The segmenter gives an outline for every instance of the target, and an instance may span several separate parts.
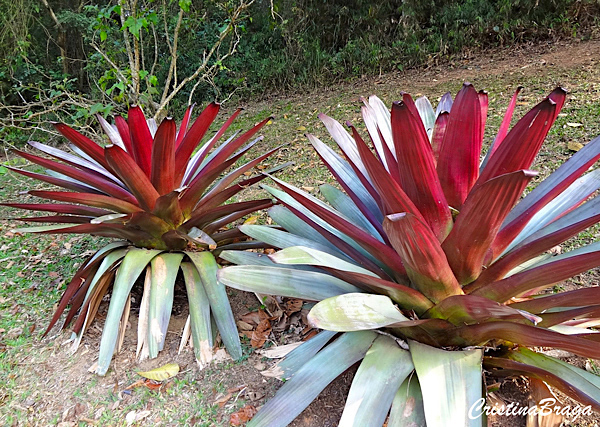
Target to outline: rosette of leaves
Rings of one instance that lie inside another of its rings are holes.
[[[466,83],[453,101],[449,93],[442,98],[436,113],[425,97],[414,101],[407,93],[389,109],[376,97],[365,100],[361,111],[374,151],[351,123],[348,132],[340,123],[324,115],[319,116],[343,153],[344,158],[311,134],[308,138],[343,190],[325,184],[319,188],[326,202],[275,178],[279,189],[264,186],[281,203],[269,209],[276,226],[242,225],[243,232],[282,250],[270,255],[229,251],[221,255],[238,266],[226,267],[218,273],[219,281],[235,288],[318,301],[307,316],[312,326],[326,330],[288,354],[269,374],[288,380],[248,425],[257,426],[284,426],[293,420],[332,380],[360,360],[339,425],[394,426],[481,426],[484,418],[476,408],[486,392],[482,375],[523,375],[542,380],[584,404],[600,410],[600,377],[530,348],[551,347],[589,358],[600,358],[600,345],[596,328],[600,323],[600,289],[596,286],[561,292],[551,286],[600,265],[600,242],[595,242],[553,257],[546,252],[600,221],[600,199],[592,197],[600,186],[600,170],[586,173],[600,156],[600,138],[594,139],[521,199],[521,195],[537,174],[529,169],[565,100],[566,92],[559,87],[509,129],[519,90],[513,97],[492,146],[480,161],[489,98]]]
[[[35,142],[29,144],[48,156],[39,156],[15,149],[16,154],[45,169],[45,174],[12,168],[15,172],[63,188],[59,191],[34,190],[28,194],[50,201],[42,203],[3,203],[14,208],[53,213],[52,215],[17,218],[22,221],[55,224],[20,229],[21,232],[88,234],[118,239],[99,250],[82,264],[66,288],[46,333],[57,323],[65,309],[69,307],[63,328],[75,320],[73,327],[75,349],[96,315],[101,301],[112,287],[112,293],[100,345],[97,373],[102,375],[106,373],[115,350],[121,347],[129,313],[132,287],[140,275],[146,270],[138,327],[138,355],[154,358],[163,347],[173,304],[174,284],[181,269],[189,303],[189,316],[182,343],[186,344],[190,334],[198,361],[203,365],[211,359],[214,340],[211,320],[217,326],[224,344],[234,359],[241,357],[241,348],[234,320],[224,287],[216,281],[217,264],[212,251],[228,247],[245,247],[255,245],[236,228],[227,227],[254,211],[272,206],[272,199],[265,199],[225,203],[245,188],[263,179],[266,175],[251,176],[252,169],[278,149],[273,149],[248,162],[239,161],[261,138],[255,135],[271,119],[267,118],[244,133],[235,133],[225,141],[221,139],[241,110],[237,111],[201,145],[220,109],[219,103],[208,104],[190,127],[192,107],[188,108],[178,131],[175,121],[167,117],[158,127],[154,120],[147,120],[139,106],[129,109],[127,119],[117,116],[113,125],[98,117],[111,143],[106,146],[100,145],[64,124],[55,124],[56,129],[70,141],[70,150],[66,151]]]

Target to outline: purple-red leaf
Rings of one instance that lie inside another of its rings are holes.
[[[59,123],[55,123],[54,126],[57,130],[71,142],[103,167],[109,171],[111,170],[104,158],[103,148],[91,140],[65,124]]]
[[[485,256],[506,216],[519,198],[528,183],[537,173],[529,171],[518,171],[511,173],[505,174],[492,179],[473,191],[466,200],[447,239],[443,242],[442,247],[448,258],[449,263],[458,280],[462,284],[470,283],[478,277],[481,272]]]
[[[426,317],[431,318],[438,318],[446,320],[457,326],[480,323],[490,320],[506,320],[521,321],[533,318],[509,306],[503,305],[485,298],[471,295],[456,295],[448,297],[432,308],[426,313]]]
[[[529,169],[557,115],[558,107],[562,106],[566,92],[561,93],[555,93],[553,97],[556,101],[546,98],[526,114],[511,130],[501,144],[490,158],[482,172],[475,186],[480,186],[491,178],[518,170]]]
[[[151,163],[153,138],[144,115],[140,107],[138,106],[134,106],[128,110],[128,124],[130,132],[133,151],[130,155],[131,155],[139,167],[149,179],[152,165]]]
[[[108,162],[119,177],[127,186],[134,195],[142,208],[147,211],[151,211],[160,195],[155,189],[144,170],[138,165],[130,155],[118,146],[114,145],[105,149],[105,155]]]
[[[493,253],[498,256],[513,240],[527,224],[531,218],[547,204],[561,193],[574,182],[600,158],[600,137],[597,137],[586,145],[540,184],[519,203],[507,217],[493,245]]]
[[[178,148],[187,132],[192,112],[195,105],[196,104],[193,104],[187,107],[184,117],[180,125],[180,127],[177,133],[175,148]]]
[[[166,118],[160,125],[156,133],[152,149],[152,163],[151,182],[155,188],[159,195],[164,195],[174,190],[175,186],[174,176],[175,174],[175,144],[176,124],[171,118]]]
[[[570,219],[576,212],[575,210],[571,215],[565,216],[530,236],[502,257],[489,266],[472,285],[468,287],[471,291],[487,283],[502,279],[509,271],[528,260],[548,250],[574,236],[584,230],[600,221],[600,213],[591,212],[586,216],[581,216],[577,215],[572,223]],[[591,208],[598,204],[595,200],[589,203]],[[578,209],[583,209],[588,206],[587,202],[583,207]]]
[[[192,158],[191,163],[188,163],[183,178],[182,184],[186,184],[194,177],[197,170],[199,168],[211,149],[221,137],[240,113],[244,110],[240,108],[233,113],[216,133],[215,135],[210,138],[208,142],[206,142]]]
[[[110,212],[106,210],[92,207],[77,205],[56,204],[52,203],[44,204],[32,204],[10,203],[0,203],[0,205],[18,209],[31,210],[45,212],[51,212],[76,215],[97,217],[109,214]]]
[[[136,203],[135,198],[127,191],[113,182],[106,179],[93,171],[83,170],[50,160],[17,150],[12,150],[19,156],[48,169],[55,171],[91,186],[105,194],[127,201],[131,203]]]
[[[131,156],[134,156],[134,149],[131,141],[131,137],[128,122],[121,116],[115,116],[115,125],[116,125],[126,150]]]
[[[176,185],[179,185],[185,173],[187,165],[192,154],[208,130],[210,126],[216,117],[220,109],[220,104],[213,102],[206,107],[194,122],[192,126],[187,132],[178,146],[176,150],[175,171],[176,172],[175,181]]]
[[[391,115],[392,132],[396,153],[401,187],[416,206],[439,241],[443,241],[450,231],[452,224],[452,217],[437,174],[431,146],[426,131],[410,96],[405,94],[403,102],[393,104]]]
[[[431,144],[434,158],[437,168],[437,164],[442,143],[450,116],[448,112],[442,112],[437,118],[435,122],[433,130],[431,140]]]
[[[389,267],[394,271],[403,273],[404,269],[401,259],[393,249],[378,240],[367,232],[338,215],[331,210],[324,207],[309,198],[288,184],[282,181],[272,177],[279,187],[305,207],[341,232],[347,235],[353,239],[374,257]]]
[[[122,213],[131,213],[143,210],[138,206],[128,202],[107,196],[89,193],[79,193],[52,191],[29,191],[29,194],[34,196],[44,198],[51,200],[73,203],[79,203],[98,208],[111,210],[112,211]]]
[[[488,342],[496,339],[503,340],[529,347],[552,347],[568,351],[583,357],[587,357],[596,359],[600,359],[600,345],[594,341],[583,338],[576,335],[566,335],[550,330],[533,326],[504,321],[499,321],[467,326],[456,329],[456,335],[461,337],[473,345],[484,345]]]
[[[512,97],[500,127],[496,136],[480,168],[483,169],[487,163],[489,159],[494,153],[506,137],[512,118],[516,106],[517,98],[519,93],[523,88],[522,86],[518,86]]]
[[[554,308],[577,307],[592,305],[600,305],[600,287],[594,286],[592,287],[579,289],[546,296],[532,298],[526,301],[522,301],[511,304],[512,307],[534,313],[540,313]]]
[[[430,300],[417,290],[401,284],[366,274],[349,271],[342,271],[330,269],[326,269],[339,278],[360,288],[368,290],[379,294],[383,294],[388,296],[403,309],[410,310],[414,310],[418,315],[422,315],[426,311],[434,305]]]
[[[479,174],[479,160],[483,139],[482,128],[481,105],[478,94],[471,84],[466,83],[457,95],[452,106],[441,147],[437,165],[437,173],[447,201],[453,207],[459,210],[477,179]]]
[[[471,294],[485,297],[498,302],[505,302],[530,290],[553,285],[597,266],[600,258],[600,250],[591,250],[585,253],[569,256],[564,256],[557,260],[554,260],[513,275],[500,281],[490,283],[482,286],[471,293]]]
[[[351,127],[359,154],[371,180],[372,184],[384,206],[384,215],[404,212],[408,212],[424,220],[425,220],[413,202],[403,190],[399,184],[376,158],[366,145],[354,127]]]
[[[100,193],[99,191],[91,187],[86,186],[73,181],[62,179],[47,175],[31,172],[8,166],[7,167],[8,169],[15,172],[25,176],[45,182],[67,189],[79,192],[96,192]]]
[[[414,287],[434,302],[438,302],[452,295],[461,295],[462,291],[449,265],[445,255],[436,236],[432,232],[427,225],[410,213],[399,213],[401,214],[388,215],[384,221],[384,228],[394,248],[400,256],[409,277]]]

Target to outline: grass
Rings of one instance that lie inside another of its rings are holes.
[[[238,386],[263,387],[267,395],[276,387],[276,382],[263,383],[251,364],[258,359],[245,344],[243,361],[238,363],[226,362],[199,372],[190,354],[175,357],[183,371],[163,389],[156,391],[140,388],[125,394],[124,387],[137,381],[135,357],[127,350],[109,376],[102,378],[87,373],[86,369],[97,353],[98,335],[86,339],[78,353],[71,355],[63,344],[69,334],[52,332],[49,338],[40,338],[66,284],[85,255],[100,247],[103,240],[89,237],[28,235],[10,232],[18,223],[3,218],[0,222],[0,421],[2,425],[25,424],[57,424],[63,421],[109,425],[126,425],[127,414],[151,411],[140,423],[148,425],[228,425],[229,414],[252,402],[242,397],[234,400],[235,396],[222,408],[214,403],[216,397]],[[573,140],[584,144],[600,133],[600,71],[598,67],[558,62],[553,66],[542,65],[535,59],[509,57],[491,64],[489,57],[454,69],[431,70],[403,75],[390,75],[362,82],[346,83],[338,87],[291,98],[282,98],[250,104],[236,126],[243,130],[272,113],[277,118],[264,129],[265,139],[255,152],[282,144],[287,145],[270,161],[271,165],[291,160],[296,164],[280,173],[280,177],[317,195],[319,184],[334,182],[306,141],[304,133],[311,132],[325,142],[332,143],[316,116],[322,111],[340,121],[350,120],[365,132],[360,119],[360,96],[378,94],[387,104],[400,97],[400,90],[427,95],[433,104],[446,91],[457,92],[463,80],[470,80],[477,89],[486,89],[491,97],[485,141],[491,141],[514,89],[518,84],[525,87],[515,114],[517,119],[560,83],[572,92],[534,167],[544,178],[572,154],[567,145]],[[13,201],[25,198],[20,192],[30,188],[32,182],[1,169],[0,199]],[[592,229],[565,245],[569,248],[598,238],[599,229]],[[596,276],[595,271],[576,277],[574,281],[587,282]],[[172,360],[166,357],[144,365],[151,368]],[[15,216],[7,209],[0,206],[0,218]],[[20,165],[20,160],[10,157],[3,162],[8,165]],[[259,189],[249,189],[246,197],[258,193]]]

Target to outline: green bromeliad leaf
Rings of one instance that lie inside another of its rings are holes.
[[[410,352],[420,384],[422,392],[425,416],[428,427],[463,426],[474,427],[483,425],[482,417],[472,419],[469,414],[470,409],[483,396],[482,381],[482,350],[452,351],[447,351],[428,346],[415,341],[409,341]]]
[[[322,350],[307,363],[302,366],[288,382],[287,380],[278,391],[275,397],[268,401],[249,423],[248,427],[285,427],[304,410],[321,392],[327,385],[343,372],[365,356],[377,334],[371,331],[345,333]]]
[[[98,365],[96,373],[102,376],[106,374],[117,343],[119,324],[126,303],[133,285],[141,273],[152,259],[162,251],[156,250],[151,250],[132,248],[125,256],[117,273],[113,287],[113,291],[107,315],[100,345]]]
[[[425,415],[423,405],[423,398],[418,378],[416,374],[407,377],[396,393],[393,400],[388,421],[388,427],[402,427],[406,426],[417,427],[426,427]]]
[[[185,252],[196,267],[210,303],[212,313],[214,317],[224,343],[231,356],[236,360],[242,358],[242,351],[236,324],[225,288],[222,284],[217,281],[217,274],[218,266],[214,257],[211,252]]]
[[[414,369],[411,357],[409,352],[400,348],[394,340],[381,334],[374,341],[357,371],[353,380],[339,426],[382,426],[386,418],[397,390]]]
[[[392,325],[399,322],[409,321],[392,302],[388,296],[360,293],[350,293],[326,299],[316,304],[311,310],[308,316],[308,321],[313,327],[335,331],[354,331],[375,329]]]

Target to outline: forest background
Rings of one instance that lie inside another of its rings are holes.
[[[105,116],[124,112],[130,104],[142,105],[147,114],[158,118],[184,111],[184,106],[193,102],[260,99],[275,94],[294,92],[334,84],[338,81],[433,65],[475,55],[485,49],[559,38],[586,39],[597,35],[600,16],[600,0],[470,0],[458,2],[445,0],[332,1],[318,0],[219,0],[215,1],[131,0],[89,2],[78,0],[0,0],[0,139],[11,145],[20,145],[35,132],[38,139],[50,138],[45,123],[59,120],[93,132],[91,118],[99,113]]]

